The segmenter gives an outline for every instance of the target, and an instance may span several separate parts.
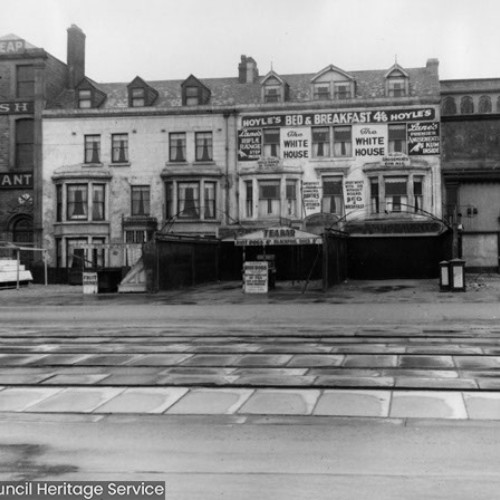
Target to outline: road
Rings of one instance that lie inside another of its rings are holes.
[[[416,421],[323,419],[317,421],[294,419],[257,419],[243,423],[222,417],[202,417],[191,419],[184,417],[110,417],[95,421],[76,416],[63,420],[57,417],[9,419],[4,416],[0,429],[0,480],[97,480],[108,481],[131,480],[165,480],[167,491],[166,499],[179,500],[203,499],[272,500],[289,499],[348,500],[419,500],[423,499],[486,500],[497,498],[500,485],[500,425],[486,423],[460,425],[434,421]]]

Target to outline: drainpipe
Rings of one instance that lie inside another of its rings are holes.
[[[229,225],[231,217],[230,216],[230,205],[231,207],[230,198],[230,189],[231,185],[230,176],[230,154],[229,139],[230,135],[229,126],[230,128],[229,121],[232,113],[228,112],[224,114],[224,122],[225,144],[225,224]]]

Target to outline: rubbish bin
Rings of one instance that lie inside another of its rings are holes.
[[[439,263],[440,275],[440,279],[439,283],[441,292],[442,291],[449,291],[450,289],[450,270],[449,261],[442,261]]]
[[[449,267],[450,289],[453,291],[465,291],[466,287],[465,282],[465,260],[460,259],[452,259],[449,263]]]

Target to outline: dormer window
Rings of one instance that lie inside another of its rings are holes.
[[[181,86],[182,88],[182,105],[187,106],[191,106],[204,105],[209,103],[211,95],[211,90],[195,77],[192,74],[188,79],[183,82]]]
[[[145,106],[145,89],[143,88],[132,88],[131,91],[131,103],[132,107],[141,107]]]
[[[198,87],[191,86],[187,86],[185,89],[186,100],[185,104],[189,106],[196,105],[200,104],[199,89]]]
[[[281,102],[280,90],[280,87],[266,87],[264,91],[264,102],[269,103]]]
[[[335,82],[334,85],[334,98],[337,99],[349,99],[352,97],[351,92],[351,84],[348,82]]]
[[[409,75],[402,67],[395,63],[389,70],[385,75],[386,81],[386,96],[391,97],[397,98],[402,97],[409,96]]]
[[[327,84],[316,84],[314,88],[314,99],[317,100],[326,100],[330,99],[330,92],[329,85]]]
[[[128,90],[129,107],[139,107],[152,106],[154,102],[158,96],[158,92],[139,77],[137,77],[127,86]]]
[[[87,109],[92,107],[92,91],[90,90],[84,89],[86,90],[79,90],[78,93],[78,108],[83,109]]]

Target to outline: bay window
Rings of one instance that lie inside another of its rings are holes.
[[[192,180],[188,181],[180,180],[165,181],[165,202],[166,210],[165,214],[167,220],[177,219],[182,220],[215,220],[217,217],[217,182],[208,180]]]
[[[281,216],[281,211],[280,180],[267,180],[265,181],[259,181],[259,216],[264,218],[272,216],[277,217]]]
[[[66,215],[65,220],[70,221],[85,221],[89,220],[96,221],[101,221],[105,220],[105,184],[95,183],[81,183],[77,184],[68,184],[65,186],[66,192]],[[63,221],[62,209],[63,205],[62,197],[63,197],[62,184],[56,187],[56,221]],[[92,194],[89,200],[89,192]]]

